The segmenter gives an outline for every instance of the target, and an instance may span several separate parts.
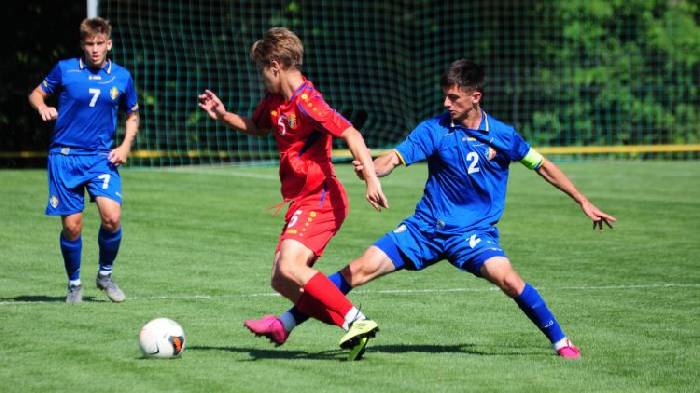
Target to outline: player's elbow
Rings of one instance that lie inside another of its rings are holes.
[[[364,146],[364,140],[361,134],[358,130],[351,126],[344,131],[343,132],[340,137],[345,141],[347,145],[351,148],[361,143]]]

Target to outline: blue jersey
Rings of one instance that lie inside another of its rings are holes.
[[[137,95],[131,75],[126,69],[108,60],[101,69],[95,70],[87,66],[80,57],[59,61],[42,82],[41,87],[45,94],[58,94],[58,115],[50,144],[50,148],[61,148],[65,147],[89,150],[105,151],[111,149],[117,122],[117,113],[120,108],[125,112],[130,113],[138,110]]]
[[[482,121],[478,130],[468,129],[460,125],[453,124],[448,114],[441,115],[420,123],[395,150],[406,166],[419,161],[427,160],[429,172],[423,196],[416,207],[416,217],[442,231],[449,232],[463,232],[470,229],[486,229],[496,224],[502,215],[504,209],[509,166],[512,161],[522,161],[531,150],[530,145],[519,135],[513,127],[499,121],[482,111]],[[532,167],[540,166],[541,161]]]

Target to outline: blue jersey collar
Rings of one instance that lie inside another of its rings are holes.
[[[488,116],[486,112],[482,109],[481,109],[482,118],[479,126],[477,131],[481,131],[485,133],[490,133],[490,124]],[[449,118],[449,114],[445,114],[445,120],[449,120],[449,128],[453,129],[458,128],[465,129],[469,129],[460,124],[456,124]]]
[[[101,68],[106,71],[107,74],[111,74],[112,67],[112,63],[111,59],[107,59],[104,66]],[[82,57],[80,57],[79,60],[79,67],[81,70],[85,68],[87,66],[84,62]]]

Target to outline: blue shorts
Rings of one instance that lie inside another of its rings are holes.
[[[396,229],[385,235],[373,244],[389,256],[397,270],[405,269],[418,271],[426,268],[446,258],[450,263],[461,270],[470,272],[476,276],[480,276],[480,270],[486,260],[492,257],[505,257],[505,253],[499,245],[499,235],[496,227],[480,230],[466,230],[462,232],[443,232],[413,216],[403,221]]]
[[[87,189],[91,202],[97,197],[105,197],[121,204],[122,200],[122,186],[121,179],[116,166],[109,162],[108,153],[104,152],[85,154],[68,152],[67,154],[52,150],[49,154],[48,161],[48,185],[49,193],[47,206],[45,211],[46,215],[64,216],[82,212],[84,208],[84,189]]]

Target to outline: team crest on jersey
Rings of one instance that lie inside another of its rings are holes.
[[[295,129],[297,124],[297,120],[295,114],[290,114],[286,119],[288,124],[291,129]]]
[[[494,149],[490,147],[488,147],[487,152],[486,150],[488,161],[492,160],[496,157],[497,151]]]
[[[309,97],[307,93],[304,93],[301,95],[301,99],[305,101],[307,101]]]
[[[54,195],[52,195],[49,202],[52,207],[55,208],[58,206],[59,202],[58,198]]]
[[[119,89],[118,91],[117,87],[113,86],[110,91],[110,95],[113,101],[114,100],[119,96]]]

